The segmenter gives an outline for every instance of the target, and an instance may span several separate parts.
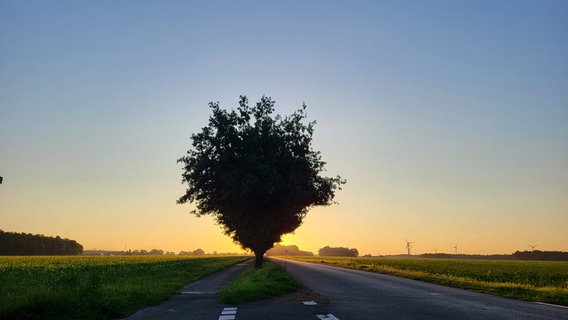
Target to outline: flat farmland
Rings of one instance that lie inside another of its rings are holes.
[[[83,256],[71,257],[0,257],[0,319],[105,319],[121,317],[144,307],[163,301],[186,284],[221,269],[246,259],[245,257],[196,257],[150,256],[91,257]]]
[[[434,259],[407,258],[403,259],[375,258],[312,257],[293,257],[287,256],[283,258],[307,262],[318,263],[347,268],[387,274],[486,293],[529,301],[568,305],[568,262],[542,261],[486,260]]]

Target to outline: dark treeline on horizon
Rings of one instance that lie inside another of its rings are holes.
[[[292,245],[284,246],[279,244],[275,244],[273,248],[267,251],[265,255],[270,256],[314,256],[314,253],[307,251],[303,251],[299,249],[297,245]],[[343,247],[333,247],[327,246],[318,250],[318,255],[332,257],[332,256],[339,257],[358,257],[359,254],[357,249],[353,248],[351,249]]]
[[[318,250],[318,255],[321,256],[330,256],[345,257],[358,257],[359,254],[357,249],[353,248],[352,249],[341,247],[333,247],[327,246]]]
[[[517,260],[527,260],[550,261],[568,261],[568,252],[552,251],[545,251],[535,250],[533,251],[525,251],[521,252],[519,251],[515,252],[512,256]]]
[[[385,255],[379,257],[388,258],[421,258],[444,259],[457,259],[480,260],[522,260],[545,261],[568,261],[568,252],[552,251],[542,251],[537,250],[533,251],[526,251],[522,252],[518,251],[512,254],[491,254],[487,255],[477,254],[459,254],[437,253],[428,253],[416,255],[410,255],[405,254],[395,255]]]
[[[311,252],[307,251],[303,251],[298,248],[298,246],[294,245],[285,246],[278,244],[274,244],[273,248],[267,251],[266,254],[268,256],[283,256],[287,255],[292,256],[313,256],[315,255]]]
[[[0,231],[0,256],[33,255],[101,255],[119,256],[124,255],[158,256],[167,255],[192,256],[219,255],[223,256],[236,255],[243,255],[243,253],[207,253],[201,249],[190,251],[181,251],[177,253],[158,249],[146,250],[126,250],[122,251],[102,250],[83,250],[83,246],[74,240],[64,239],[58,236],[54,237],[22,233]],[[568,261],[568,252],[532,250],[534,251],[517,251],[512,254],[491,254],[487,255],[473,254],[428,253],[410,256],[406,254],[374,256],[376,258],[410,258],[459,259],[502,260],[561,261]],[[266,256],[316,256],[312,252],[300,250],[298,246],[294,245],[283,246],[277,243],[274,247],[266,252]],[[327,246],[318,250],[318,256],[359,257],[359,252],[356,248],[334,247]],[[374,257],[369,254],[364,257]]]
[[[205,253],[205,251],[201,249],[197,249],[193,251],[181,251],[177,253],[170,251],[164,251],[160,249],[143,250],[123,250],[119,251],[107,250],[84,250],[82,255],[113,256],[160,256],[164,255],[169,256],[200,256],[211,255],[228,256],[243,255],[243,253],[220,253],[216,252],[210,253]]]
[[[37,235],[32,234],[8,232],[0,231],[0,255],[68,255],[80,255],[83,251],[83,246],[74,240],[67,239],[63,239],[58,236],[52,237],[36,234]]]
[[[411,257],[429,258],[446,259],[469,259],[490,260],[514,260],[514,257],[510,254],[492,254],[488,255],[474,254],[459,254],[437,253],[425,253],[427,254],[422,254],[414,256],[409,256]],[[399,256],[403,257],[409,257],[408,255],[404,254]]]
[[[460,254],[438,253],[428,253],[416,255],[398,254],[400,255],[390,255],[372,256],[367,254],[363,257],[386,258],[401,258],[405,259],[410,258],[453,259],[486,260],[527,260],[550,261],[568,261],[568,252],[552,251],[545,251],[535,250],[533,251],[526,251],[522,252],[518,251],[512,254]],[[316,256],[312,252],[300,250],[297,245],[289,245],[285,246],[275,243],[274,247],[266,252],[266,256]],[[339,257],[359,257],[358,249],[351,249],[343,247],[334,247],[326,246],[318,250],[318,256]]]

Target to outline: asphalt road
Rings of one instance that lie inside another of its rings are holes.
[[[163,303],[140,310],[126,319],[131,320],[159,319],[164,320],[204,320],[208,319],[229,320],[347,320],[416,319],[425,320],[456,319],[461,320],[476,319],[553,320],[568,319],[568,308],[520,301],[396,277],[317,264],[311,264],[287,260],[271,259],[284,265],[288,271],[303,287],[300,291],[280,298],[237,305],[223,305],[216,299],[216,293],[227,284],[245,268],[248,263],[241,263],[230,267],[188,285]],[[305,305],[303,301],[316,301],[316,305]]]
[[[166,301],[160,304],[142,309],[124,319],[129,320],[195,320],[218,319],[225,308],[230,306],[222,305],[217,299],[216,294],[225,286],[245,269],[250,264],[250,260],[226,268],[206,277],[187,285]]]
[[[336,267],[285,260],[278,260],[298,282],[328,298],[329,302],[324,309],[317,311],[333,319],[350,320],[361,319],[367,320],[392,319],[457,319],[461,320],[474,319],[512,319],[551,320],[568,319],[568,309],[558,306],[553,306],[521,301],[484,294],[380,274],[346,269]],[[286,308],[273,304],[275,310],[281,309],[273,319],[295,319],[286,317]],[[242,308],[242,316],[236,319],[256,318],[251,312],[247,318],[245,312],[247,308]],[[319,319],[314,313],[309,319]]]

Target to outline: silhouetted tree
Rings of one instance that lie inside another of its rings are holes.
[[[203,250],[199,248],[199,249],[194,250],[192,253],[192,255],[196,255],[196,256],[200,255],[204,255],[207,254],[203,251],[205,250]]]
[[[358,254],[358,250],[354,248],[352,249],[341,247],[331,247],[327,246],[318,250],[318,255],[321,256],[336,256],[353,257],[357,257],[359,253]]]
[[[314,256],[313,252],[303,251],[299,250],[298,246],[295,245],[283,246],[279,244],[275,244],[273,248],[267,251],[266,254],[268,256],[270,255],[275,256],[280,255],[301,256]]]
[[[177,203],[196,203],[196,209],[191,212],[197,216],[211,214],[223,228],[225,233],[244,248],[252,250],[255,254],[255,267],[262,266],[264,253],[280,240],[282,235],[294,231],[302,222],[310,207],[333,204],[335,192],[345,181],[338,176],[333,178],[319,176],[326,164],[321,159],[320,152],[312,149],[311,145],[315,122],[304,124],[306,106],[287,117],[273,116],[274,102],[270,98],[262,97],[255,107],[249,107],[247,98],[241,95],[238,110],[222,110],[217,103],[209,103],[212,110],[208,125],[200,133],[192,135],[192,148],[178,162],[184,163],[183,182],[190,186]]]
[[[153,249],[147,254],[152,255],[163,255],[164,253],[164,251],[160,249]]]

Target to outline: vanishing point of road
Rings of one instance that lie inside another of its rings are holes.
[[[226,269],[189,285],[164,303],[140,311],[128,318],[130,320],[153,319],[169,320],[186,319],[203,320],[207,319],[222,320],[363,320],[399,319],[440,320],[446,319],[469,320],[488,320],[492,319],[509,320],[568,320],[568,307],[521,301],[381,274],[347,269],[325,265],[277,259],[270,259],[285,266],[286,270],[304,287],[299,292],[282,298],[236,305],[222,305],[216,298],[216,292],[238,274],[247,265],[242,263]],[[307,306],[304,302],[311,301]]]

